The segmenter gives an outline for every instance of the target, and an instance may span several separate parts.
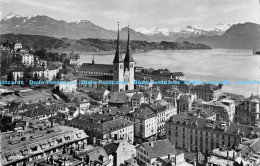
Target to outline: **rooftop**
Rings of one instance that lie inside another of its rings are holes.
[[[189,117],[181,115],[176,115],[169,121],[166,123],[184,126],[186,126],[190,128],[195,128],[201,130],[205,130],[217,132],[225,133],[225,134],[241,136],[245,138],[253,139],[254,138],[258,138],[260,135],[260,128],[258,127],[244,125],[233,123],[224,122],[216,121],[209,120],[205,118],[201,118]]]
[[[168,139],[162,139],[164,140],[159,140],[151,142],[145,142],[138,146],[143,146],[147,151],[150,156],[151,153],[151,158],[160,157],[164,157],[169,155],[167,154],[177,154],[174,146],[170,143]]]
[[[87,63],[83,63],[80,68],[79,71],[83,71],[94,72],[111,73],[113,73],[113,65],[103,64],[97,64]]]

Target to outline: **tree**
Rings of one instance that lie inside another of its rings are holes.
[[[33,81],[39,81],[39,78],[37,73],[35,73],[33,79]]]
[[[60,70],[57,74],[56,79],[59,80],[61,79],[62,72],[61,74]]]
[[[15,80],[13,74],[11,70],[8,74],[7,79],[7,81],[14,81]]]

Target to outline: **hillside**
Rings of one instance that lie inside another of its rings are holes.
[[[187,39],[183,38],[179,38],[176,42],[180,42],[187,41],[193,43],[199,43],[208,45],[212,47],[213,48],[218,48],[239,49],[255,49],[260,47],[260,26],[259,24],[249,23],[246,23],[242,24],[237,24],[232,26],[222,35],[209,36],[189,37]]]
[[[35,49],[44,48],[62,52],[75,51],[83,51],[81,52],[88,51],[92,52],[103,51],[114,51],[116,47],[116,40],[108,39],[99,39],[95,38],[83,39],[78,40],[65,38],[59,39],[52,37],[36,35],[18,34],[5,34],[1,35],[0,42],[2,43],[7,41],[12,42],[19,41],[23,44],[23,48],[31,48]],[[135,40],[131,40],[131,49],[137,51],[142,51],[158,49],[164,50],[171,49],[175,50],[176,49],[211,49],[208,45],[196,44],[185,42],[180,43],[174,42],[151,42]],[[121,40],[121,49],[125,51],[126,45],[126,40]]]

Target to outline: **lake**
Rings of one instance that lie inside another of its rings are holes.
[[[171,70],[171,72],[184,72],[188,80],[194,81],[199,81],[203,80],[208,81],[230,81],[230,85],[224,85],[223,88],[224,91],[229,92],[240,94],[248,96],[252,93],[257,94],[257,84],[237,84],[236,80],[247,81],[260,80],[259,73],[260,59],[260,55],[253,55],[251,50],[243,50],[221,49],[213,49],[211,50],[174,50],[164,51],[158,50],[140,53],[133,54],[134,59],[136,62],[136,66],[141,66],[147,68],[152,68],[157,69],[162,68]],[[114,55],[95,55],[95,63],[112,64]],[[81,63],[91,63],[92,59],[92,55],[86,53],[81,55]],[[260,93],[260,85],[259,87],[259,95]]]

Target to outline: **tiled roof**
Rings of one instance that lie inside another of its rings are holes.
[[[118,108],[116,107],[107,107],[102,109],[102,113],[106,115],[111,115],[109,114],[113,115],[116,115],[117,111],[118,113]]]
[[[150,109],[152,108],[146,107],[144,108],[136,108],[135,111],[130,113],[126,114],[126,116],[135,117],[133,118],[143,119],[143,120],[152,118],[157,116],[156,113],[155,113]]]
[[[194,90],[200,90],[213,91],[220,90],[220,87],[216,86],[218,85],[210,84],[206,84],[204,85],[197,85],[192,87],[191,90],[191,91]]]
[[[141,94],[134,94],[132,97],[132,99],[140,99],[145,95]]]
[[[83,63],[80,68],[79,71],[83,71],[94,72],[111,73],[113,73],[113,65],[103,64],[97,64],[87,63]]]
[[[23,116],[30,117],[34,117],[38,116],[43,115],[54,113],[55,110],[47,108],[45,106],[37,104],[33,105],[31,105],[31,108],[27,108],[27,111],[26,111],[20,114]]]
[[[83,156],[85,157],[86,155],[89,156],[89,160],[92,161],[98,162],[103,164],[106,165],[109,163],[109,159],[107,154],[105,150],[101,147],[96,147],[96,148],[86,151],[82,152],[78,152],[79,156]]]
[[[73,119],[67,123],[67,125],[81,128],[87,131],[88,132],[92,132],[102,134],[107,134],[113,132],[111,131],[116,131],[129,126],[133,125],[133,123],[127,120],[123,119],[115,119],[108,121],[92,121],[84,119],[75,118]]]
[[[168,139],[162,139],[164,140],[159,140],[151,142],[145,142],[138,146],[143,146],[147,151],[150,156],[151,154],[151,158],[160,157],[164,157],[169,155],[167,154],[172,154],[170,155],[176,154],[176,151],[174,146],[170,143]]]
[[[192,118],[187,118],[187,116],[177,115],[173,117],[173,121],[171,120],[168,122],[166,123],[172,124],[186,126],[190,128],[194,128],[202,130],[206,130],[210,131],[219,132],[231,135],[235,135],[242,136],[248,138],[255,138],[259,137],[260,133],[260,128],[258,127],[244,125],[233,123],[229,123],[217,121],[213,121],[203,118],[198,118],[190,117]],[[225,130],[220,127],[221,126],[226,126]]]
[[[110,155],[116,153],[117,150],[119,146],[119,143],[115,143],[113,142],[109,144],[108,144],[103,147],[108,155]]]
[[[108,103],[124,104],[127,102],[127,96],[124,94],[120,93],[116,93],[109,99]]]

